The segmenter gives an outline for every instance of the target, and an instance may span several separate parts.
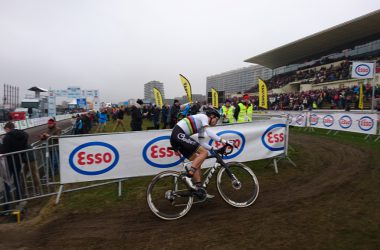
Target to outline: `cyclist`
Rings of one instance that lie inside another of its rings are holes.
[[[208,155],[208,150],[214,150],[204,139],[206,134],[213,140],[226,144],[233,145],[215,134],[209,127],[216,125],[220,117],[220,113],[214,108],[207,108],[205,114],[190,115],[178,122],[173,128],[170,140],[172,147],[177,148],[183,156],[192,161],[191,166],[186,167],[187,174],[183,177],[185,182],[191,189],[196,190],[201,189],[201,173],[200,169],[202,164]],[[199,142],[190,137],[192,134],[198,134]],[[194,182],[191,182],[193,178]]]

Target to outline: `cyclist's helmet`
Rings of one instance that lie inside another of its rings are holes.
[[[220,113],[218,112],[219,111],[211,107],[209,107],[208,109],[207,107],[206,114],[208,116],[209,116],[213,115],[219,119],[220,117]]]

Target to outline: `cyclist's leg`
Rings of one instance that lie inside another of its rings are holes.
[[[194,171],[193,175],[193,179],[194,183],[198,183],[201,182],[201,166],[205,159],[207,158],[208,154],[207,150],[201,146],[200,146],[197,151],[189,160],[193,161],[192,162],[192,168],[196,170]]]

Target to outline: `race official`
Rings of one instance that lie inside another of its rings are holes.
[[[253,106],[250,101],[250,98],[248,94],[244,94],[243,97],[239,103],[235,106],[234,117],[238,123],[247,122],[253,121],[252,120],[253,110]]]
[[[234,115],[235,107],[231,105],[231,101],[230,99],[226,99],[225,103],[222,107],[220,111],[221,115],[223,118],[222,122],[225,123],[234,123],[235,121]]]

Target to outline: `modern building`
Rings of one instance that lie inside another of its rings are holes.
[[[211,92],[211,88],[214,88],[218,91],[224,92],[226,96],[227,95],[239,93],[242,93],[248,89],[258,84],[258,79],[260,78],[264,80],[268,79],[272,77],[272,70],[263,66],[257,65],[246,67],[238,69],[207,77],[206,92],[207,93]]]
[[[165,99],[164,86],[165,85],[161,82],[154,80],[149,82],[145,84],[144,85],[144,100],[148,102],[154,102],[155,98],[154,97],[153,89],[154,87],[158,89],[161,93],[163,99]]]
[[[380,26],[372,24],[380,22],[380,9],[367,14],[295,41],[270,50],[245,60],[247,62],[261,65],[268,68],[273,69],[273,79],[267,80],[267,85],[268,89],[276,93],[305,91],[332,88],[352,87],[358,84],[358,80],[351,78],[351,69],[353,61],[377,62],[377,71],[379,71],[380,58]],[[374,77],[374,82],[379,82],[380,78],[380,71]],[[257,92],[257,89],[251,88],[248,92]],[[325,72],[329,72],[328,76]]]

